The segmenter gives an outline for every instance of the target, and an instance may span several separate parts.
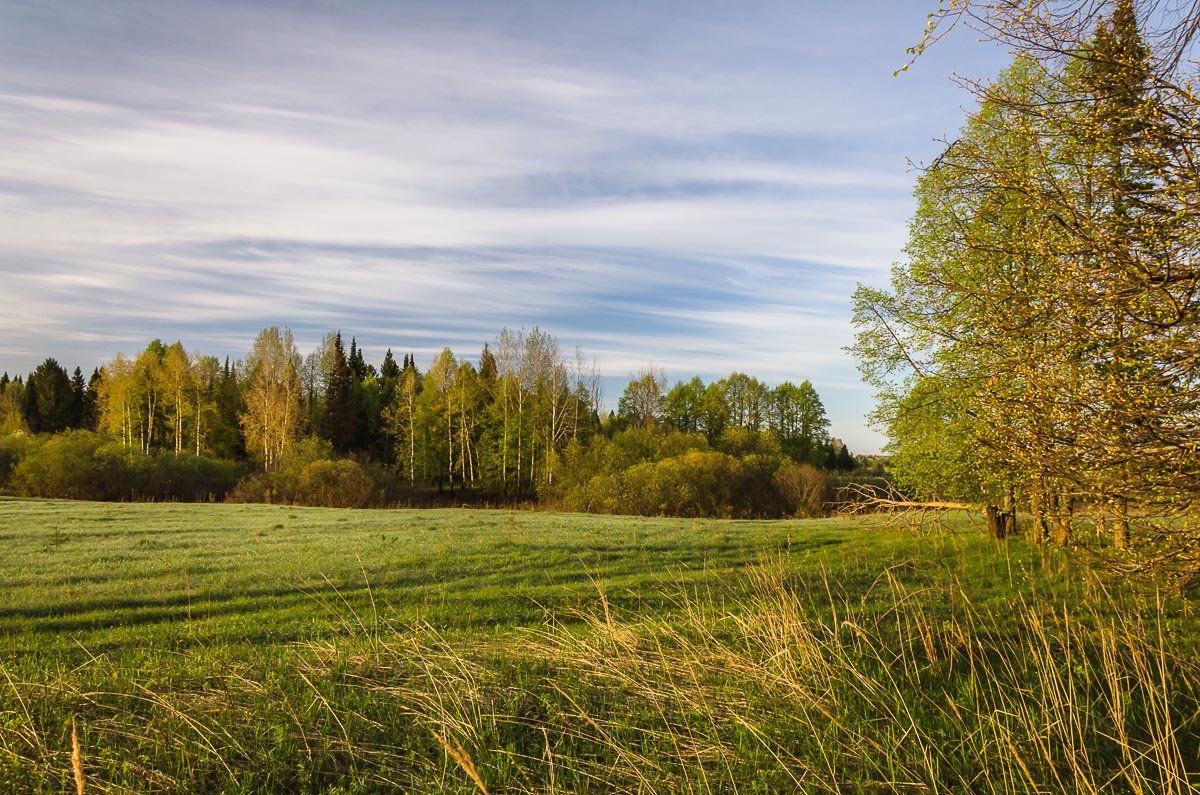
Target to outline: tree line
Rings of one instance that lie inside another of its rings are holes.
[[[921,498],[977,500],[1012,516],[1019,507],[1032,515],[1032,537],[1069,545],[1079,512],[1087,512],[1126,568],[1171,570],[1189,576],[1199,568],[1196,522],[1200,501],[1200,271],[1198,266],[1200,105],[1194,92],[1195,62],[1182,57],[1197,28],[1195,8],[1162,9],[1158,4],[1038,2],[1024,4],[960,3],[953,13],[1018,52],[1013,63],[996,81],[972,85],[981,103],[958,135],[920,177],[906,260],[895,266],[889,289],[860,287],[855,296],[856,352],[880,399],[875,419],[891,438],[892,467],[898,482]],[[1151,19],[1160,25],[1147,39],[1142,30]]]
[[[385,504],[449,494],[467,498],[536,501],[595,511],[753,516],[817,513],[826,497],[824,471],[850,471],[859,463],[845,446],[830,438],[823,403],[809,381],[771,386],[742,372],[708,383],[697,377],[668,386],[662,371],[645,370],[632,377],[613,411],[604,414],[601,370],[579,350],[566,354],[554,336],[540,329],[503,330],[471,360],[444,348],[423,371],[410,353],[397,360],[390,348],[378,366],[367,362],[355,338],[333,331],[302,356],[289,329],[264,328],[243,360],[223,360],[156,339],[132,358],[119,353],[85,379],[48,358],[25,378],[0,377],[0,450],[0,478],[23,493],[132,499],[170,497],[171,486],[154,481],[153,472],[171,470],[170,483],[188,479],[180,461],[235,462],[240,469],[213,465],[192,468],[212,482],[179,488],[181,498],[220,498],[355,505]],[[699,483],[708,483],[703,500],[694,499]]]

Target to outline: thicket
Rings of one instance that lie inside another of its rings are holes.
[[[0,445],[0,477],[5,473],[5,460],[9,460],[7,481],[14,492],[27,496],[98,500],[152,500],[208,501],[224,499],[240,478],[241,467],[235,463],[185,453],[178,455],[159,452],[143,455],[132,455],[104,435],[82,430],[74,430],[57,434],[5,439]]]

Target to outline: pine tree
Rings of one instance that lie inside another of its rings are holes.
[[[851,472],[858,467],[858,461],[850,452],[847,445],[843,443],[838,453],[835,466],[838,471],[845,472]]]
[[[238,365],[232,363],[227,355],[218,381],[215,396],[215,410],[208,437],[208,446],[212,455],[223,458],[242,458],[246,457],[245,438],[239,419],[244,407],[243,395],[239,383]]]

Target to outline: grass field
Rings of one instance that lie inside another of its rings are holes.
[[[962,515],[936,531],[886,526],[878,519],[771,522],[701,521],[473,510],[359,511],[237,505],[117,504],[0,500],[0,792],[76,792],[72,729],[85,792],[358,793],[389,792],[1187,792],[1200,783],[1200,635],[1191,601],[1105,580],[1064,552],[988,539]]]

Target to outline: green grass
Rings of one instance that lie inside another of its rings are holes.
[[[1200,783],[1198,628],[1189,602],[1097,576],[1068,553],[989,539],[963,515],[937,530],[890,527],[879,518],[782,522],[702,521],[475,510],[361,511],[237,505],[117,504],[0,500],[0,792],[74,792],[70,761],[72,724],[78,731],[88,792],[704,792],[1183,792]]]

